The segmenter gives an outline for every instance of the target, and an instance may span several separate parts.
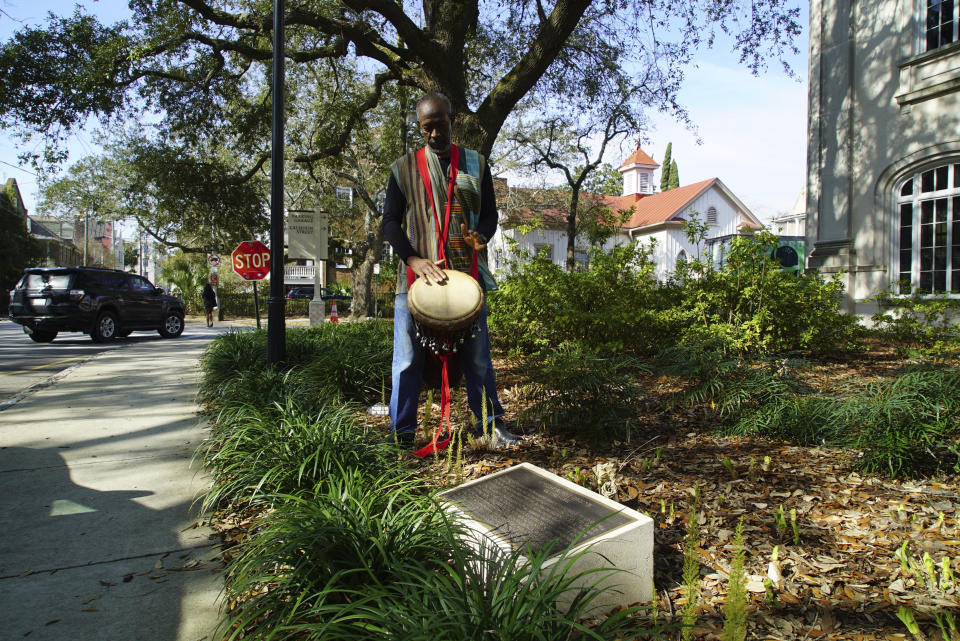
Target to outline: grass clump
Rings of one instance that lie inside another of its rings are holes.
[[[314,399],[322,400],[336,396],[359,402],[372,402],[380,398],[384,373],[389,371],[392,355],[392,326],[388,321],[373,320],[362,323],[336,324],[328,323],[315,327],[289,329],[286,337],[287,357],[286,369],[282,371],[266,366],[266,330],[227,333],[213,342],[201,361],[202,374],[199,395],[202,402],[216,406],[235,401],[270,405],[290,396],[297,397],[302,406],[318,406]]]
[[[960,368],[943,364],[910,369],[897,375],[873,381],[857,389],[830,389],[815,391],[800,383],[794,375],[806,366],[802,361],[776,358],[752,359],[725,357],[716,344],[710,342],[697,346],[675,346],[662,351],[656,361],[658,371],[687,381],[684,389],[673,396],[676,403],[701,408],[704,412],[722,419],[721,432],[741,436],[758,436],[792,441],[805,446],[827,445],[862,450],[857,467],[868,473],[881,473],[900,478],[960,470]]]
[[[323,608],[334,614],[351,604],[357,593],[406,580],[407,574],[400,569],[407,563],[417,563],[426,570],[438,568],[457,526],[451,522],[438,503],[411,479],[398,479],[391,472],[375,476],[359,470],[341,469],[339,474],[309,492],[273,497],[278,507],[260,522],[257,534],[242,546],[242,552],[227,570],[227,589],[235,605],[231,614],[232,625],[243,629],[254,623],[266,630],[281,628],[293,620],[327,620]]]
[[[221,630],[226,639],[314,640],[327,639],[490,639],[492,634],[515,640],[627,639],[651,633],[636,621],[639,608],[628,608],[606,617],[585,620],[602,588],[596,580],[571,570],[575,557],[525,553],[503,554],[465,542],[461,523],[446,512],[427,486],[390,447],[373,441],[358,424],[355,401],[380,398],[383,372],[390,369],[390,337],[383,324],[358,323],[288,331],[288,369],[265,368],[265,333],[228,334],[215,341],[204,358],[201,394],[211,419],[210,435],[198,454],[214,480],[203,506],[243,514],[246,531],[231,550],[224,581],[229,605]]]
[[[305,490],[314,490],[343,476],[343,470],[360,469],[372,474],[380,474],[392,469],[397,469],[390,452],[370,440],[356,424],[355,413],[345,405],[333,403],[324,404],[317,411],[307,411],[289,399],[285,406],[276,405],[267,411],[253,404],[229,405],[232,411],[222,412],[199,451],[203,464],[213,475],[214,481],[203,502],[205,508],[215,506],[222,501],[271,502],[275,495],[292,495]]]

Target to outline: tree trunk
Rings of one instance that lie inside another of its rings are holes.
[[[368,210],[365,216],[364,226],[367,232],[365,242],[354,245],[354,261],[351,271],[353,295],[351,314],[352,319],[366,318],[373,314],[372,304],[371,287],[374,265],[380,260],[384,239],[379,216],[379,212],[372,212]]]
[[[566,268],[567,272],[573,272],[575,267],[575,243],[577,235],[577,213],[579,197],[579,186],[574,186],[571,191],[569,213],[567,220],[567,228],[568,244],[566,256]]]

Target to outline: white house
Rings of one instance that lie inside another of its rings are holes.
[[[632,242],[647,244],[654,242],[654,258],[657,278],[666,279],[675,269],[678,261],[702,258],[707,245],[713,240],[730,237],[762,228],[762,224],[719,178],[712,178],[692,184],[657,193],[652,193],[653,171],[658,165],[640,147],[618,168],[624,177],[624,194],[618,198],[611,198],[608,205],[615,211],[632,209],[633,213],[622,229],[622,233]],[[700,247],[690,242],[684,229],[685,222],[696,220],[707,225],[705,241]]]
[[[630,211],[630,217],[615,236],[605,243],[604,250],[616,244],[639,243],[649,245],[653,240],[657,277],[664,280],[675,270],[678,260],[691,260],[700,257],[711,240],[728,237],[761,228],[761,223],[718,177],[658,193],[654,191],[653,173],[660,166],[638,146],[634,153],[618,168],[623,176],[623,191],[620,197],[602,197],[602,202],[613,212]],[[536,211],[506,211],[501,216],[501,232],[491,241],[490,262],[494,271],[504,268],[509,249],[505,239],[513,239],[521,248],[531,252],[547,252],[555,264],[564,265],[567,246],[565,213],[559,206],[540,208]],[[698,247],[687,239],[683,224],[695,217],[708,226],[704,244]],[[511,222],[534,215],[542,221],[542,227],[523,234]],[[577,256],[585,260],[588,247],[585,239],[578,237]],[[503,210],[504,199],[500,198],[500,205]]]
[[[807,202],[808,268],[841,275],[847,285],[847,310],[866,315],[877,309],[870,299],[884,290],[905,291],[909,289],[960,297],[960,42],[957,34],[960,3],[944,0],[811,0]]]

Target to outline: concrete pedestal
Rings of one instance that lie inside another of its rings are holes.
[[[315,299],[310,301],[308,306],[309,316],[309,326],[316,326],[322,324],[325,320],[326,315],[325,310],[325,301]]]
[[[462,520],[470,532],[470,544],[509,554],[524,549],[540,550],[551,541],[558,542],[546,567],[577,557],[568,571],[568,577],[594,569],[608,569],[616,571],[588,573],[570,586],[575,589],[597,584],[608,588],[592,604],[589,613],[600,613],[616,607],[652,601],[653,595],[653,520],[642,514],[529,463],[522,463],[509,469],[469,482],[439,495]],[[559,609],[567,609],[574,595],[572,589],[558,605]],[[560,557],[567,550],[566,559]]]

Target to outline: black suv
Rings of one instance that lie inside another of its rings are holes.
[[[88,333],[95,342],[103,342],[128,335],[134,330],[154,330],[167,339],[179,336],[184,328],[184,305],[181,299],[168,295],[141,276],[111,269],[80,267],[52,267],[48,268],[28,268],[14,290],[10,292],[9,316],[12,321],[21,325],[32,340],[42,343],[50,342],[62,331]]]
[[[292,288],[286,295],[286,299],[313,299],[315,290],[313,286],[302,286]],[[320,300],[351,300],[350,296],[338,291],[335,291],[323,286],[320,291]]]

